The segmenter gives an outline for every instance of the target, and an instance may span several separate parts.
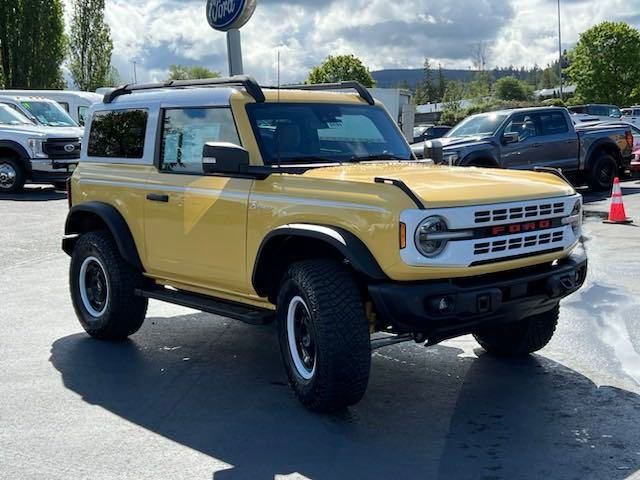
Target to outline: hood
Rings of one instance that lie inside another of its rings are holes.
[[[553,174],[522,171],[468,167],[448,167],[416,162],[386,162],[384,163],[363,163],[313,169],[304,173],[303,177],[369,183],[373,184],[376,177],[387,177],[402,180],[423,202],[427,208],[486,204],[557,197],[575,194],[575,189]]]
[[[80,127],[49,127],[37,125],[8,125],[0,124],[0,133],[9,133],[15,135],[23,134],[30,138],[83,138],[84,129]]]

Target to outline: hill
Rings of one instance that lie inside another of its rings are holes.
[[[390,69],[371,72],[372,76],[377,82],[376,86],[382,88],[396,88],[406,82],[413,90],[422,79],[424,74],[423,69],[419,69]],[[475,72],[470,70],[443,69],[444,76],[447,80],[464,81],[472,81]],[[437,70],[434,70],[434,77],[437,76]]]

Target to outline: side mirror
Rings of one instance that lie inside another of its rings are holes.
[[[516,132],[505,132],[502,136],[502,140],[504,144],[509,144],[516,143],[520,141],[519,134]]]
[[[443,147],[441,142],[437,140],[429,140],[424,143],[423,159],[431,159],[435,164],[439,164],[443,163],[444,158],[443,151]]]
[[[240,174],[247,173],[250,162],[248,151],[240,146],[231,143],[217,142],[207,142],[203,148],[203,157],[202,161],[204,174]]]

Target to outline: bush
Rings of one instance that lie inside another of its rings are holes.
[[[494,90],[496,97],[502,100],[507,100],[524,101],[529,100],[532,96],[531,88],[524,82],[512,76],[506,76],[497,80],[494,86]]]

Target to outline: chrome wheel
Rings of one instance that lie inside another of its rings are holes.
[[[291,300],[288,307],[287,318],[287,333],[289,349],[296,371],[304,380],[310,380],[314,375],[316,367],[316,362],[317,354],[313,328],[310,314],[307,306],[303,299],[299,296],[295,296]]]
[[[15,169],[11,164],[7,163],[0,163],[0,189],[9,189],[13,188],[16,182],[17,177],[17,173]]]
[[[79,288],[82,301],[84,307],[89,314],[94,317],[101,317],[105,312],[109,303],[109,283],[106,271],[100,260],[92,256],[86,258],[81,265],[79,276]]]

